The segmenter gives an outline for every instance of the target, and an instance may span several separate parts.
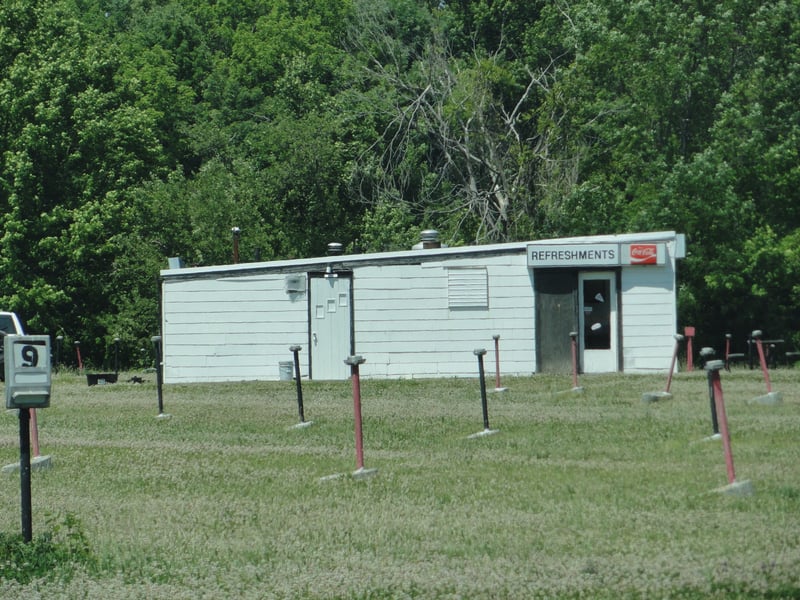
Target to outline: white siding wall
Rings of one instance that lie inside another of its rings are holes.
[[[671,247],[666,265],[662,267],[632,266],[623,268],[621,282],[622,301],[623,369],[627,372],[668,371],[674,349],[674,335],[677,330],[677,319],[675,297],[675,273]]]
[[[495,370],[494,335],[500,335],[501,374],[531,374],[535,372],[534,314],[532,282],[524,254],[484,258],[458,259],[418,265],[363,266],[355,269],[353,280],[355,351],[367,359],[360,371],[364,377],[408,378],[413,377],[477,376],[477,359],[472,350],[486,348],[484,362],[488,379],[493,380]],[[293,359],[288,346],[300,345],[301,372],[308,373],[308,336],[307,295],[303,294],[293,302],[284,290],[285,274],[165,280],[163,293],[165,382],[264,380],[279,378],[279,362]],[[448,308],[448,268],[482,267],[487,270],[488,308]]]
[[[479,347],[487,350],[484,360],[487,377],[493,379],[495,372],[494,336],[498,334],[502,374],[532,374],[535,370],[533,287],[524,255],[506,255],[486,258],[459,259],[405,266],[393,265],[362,267],[356,270],[354,277],[355,351],[367,359],[359,372],[368,377],[406,378],[411,377],[477,376],[478,363],[473,351]],[[485,266],[488,279],[488,308],[448,308],[448,268],[464,268]]]
[[[279,378],[279,362],[294,359],[288,347],[297,344],[307,350],[307,296],[303,293],[293,300],[284,290],[285,274],[242,276],[213,279],[176,279],[164,281],[163,296],[164,382],[169,383],[214,381],[265,380]],[[301,373],[308,373],[307,352],[301,352]]]

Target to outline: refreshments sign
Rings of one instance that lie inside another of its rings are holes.
[[[619,251],[619,244],[613,243],[600,243],[596,244],[573,244],[529,245],[527,249],[528,267],[566,267],[589,266],[616,266],[620,264]]]
[[[665,265],[666,253],[666,248],[663,242],[655,243],[633,243],[629,244],[607,243],[585,244],[532,244],[527,247],[527,262],[529,267],[539,268],[552,267],[611,267],[623,265]]]

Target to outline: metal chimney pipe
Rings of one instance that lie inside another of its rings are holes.
[[[421,232],[420,237],[422,244],[423,249],[441,248],[441,243],[439,239],[439,232],[433,229],[429,229]]]
[[[241,231],[239,227],[233,226],[231,230],[233,238],[233,263],[238,265],[239,261],[239,243],[240,235]]]

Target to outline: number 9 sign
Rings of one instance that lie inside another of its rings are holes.
[[[50,340],[48,335],[35,335],[21,336],[11,335],[4,338],[5,362],[5,374],[6,408],[10,409],[21,408],[37,408],[49,406],[51,387],[50,360]]]
[[[15,347],[19,349],[20,356],[17,362],[22,367],[36,367],[39,363],[39,351],[35,345],[29,344],[15,345]]]

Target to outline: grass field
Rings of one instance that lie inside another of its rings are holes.
[[[378,470],[376,477],[358,481],[348,476],[355,468],[351,382],[304,382],[305,413],[311,427],[291,429],[298,420],[294,382],[165,386],[164,402],[171,419],[158,419],[154,375],[144,374],[145,382],[87,387],[85,378],[65,373],[54,377],[52,407],[38,411],[41,453],[52,457],[52,469],[32,473],[33,533],[69,514],[79,521],[97,561],[91,568],[77,568],[67,577],[38,579],[26,585],[0,579],[0,598],[180,599],[253,598],[438,598],[790,598],[800,594],[800,369],[772,371],[773,388],[783,393],[783,403],[772,407],[747,401],[766,392],[761,372],[744,369],[722,374],[737,480],[751,480],[755,493],[745,498],[714,491],[728,483],[722,443],[703,440],[712,433],[705,372],[679,373],[672,382],[673,399],[655,403],[642,403],[641,393],[663,389],[665,376],[581,376],[584,393],[572,393],[569,375],[503,379],[507,392],[489,394],[490,424],[499,434],[469,439],[483,428],[478,379],[362,381],[365,464]],[[19,475],[3,473],[0,477],[0,532],[20,532]],[[19,461],[18,418],[9,411],[0,422],[0,463]]]

